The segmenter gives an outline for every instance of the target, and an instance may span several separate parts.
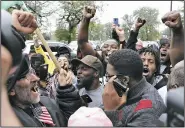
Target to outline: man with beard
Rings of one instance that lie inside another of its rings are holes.
[[[82,102],[78,93],[75,89],[71,84],[71,78],[69,73],[62,69],[60,70],[60,74],[58,78],[59,83],[57,91],[57,103],[53,100],[46,97],[40,97],[37,88],[37,84],[40,79],[30,72],[29,66],[29,60],[28,56],[24,56],[22,60],[20,56],[24,45],[25,46],[23,37],[17,32],[22,32],[26,34],[32,33],[37,27],[35,19],[33,14],[26,12],[15,10],[12,13],[12,21],[14,28],[10,25],[13,29],[10,29],[6,26],[3,30],[7,29],[11,31],[3,31],[3,37],[7,34],[13,33],[14,36],[19,36],[18,39],[12,38],[3,38],[3,44],[8,48],[10,52],[15,51],[15,45],[18,50],[14,52],[15,56],[13,56],[13,61],[14,65],[21,61],[20,65],[16,68],[12,68],[9,73],[9,77],[7,81],[7,85],[8,97],[10,100],[11,105],[15,113],[19,119],[23,126],[35,127],[58,126],[67,126],[67,121],[70,115],[76,111],[80,107]],[[12,23],[7,21],[3,23],[6,25]],[[18,42],[18,40],[21,44],[17,45],[13,42]],[[15,44],[12,47],[11,43]],[[11,16],[9,20],[11,21]],[[9,40],[10,42],[5,42]]]
[[[24,55],[24,56],[19,69],[14,74],[10,75],[13,76],[9,78],[8,83],[11,82],[12,78],[14,78],[15,74],[16,73],[18,74],[16,78],[16,82],[12,89],[10,90],[9,91],[9,98],[12,106],[17,116],[20,120],[23,125],[23,126],[30,127],[40,127],[67,126],[67,121],[71,114],[73,114],[82,104],[80,97],[78,93],[72,85],[72,80],[69,72],[67,72],[63,69],[61,69],[58,78],[59,84],[57,90],[56,102],[54,100],[44,96],[40,96],[39,92],[38,91],[38,85],[39,79],[37,76],[30,72],[29,65],[29,59],[27,55]]]
[[[125,42],[124,30],[121,28],[117,26],[113,25],[113,29],[114,29],[117,35],[117,38],[115,39],[108,39],[108,40],[104,42],[104,44],[102,48],[102,52],[101,56],[97,51],[94,50],[88,41],[88,30],[90,22],[90,21],[94,16],[96,11],[94,7],[88,7],[85,7],[83,11],[83,17],[80,25],[78,37],[78,45],[81,55],[82,58],[87,55],[90,55],[95,56],[100,59],[104,67],[105,70],[107,65],[108,59],[111,54],[119,49],[121,43],[123,49],[125,46],[129,48],[135,47],[135,43],[137,42],[137,37],[139,29],[146,23],[141,19],[137,21],[135,25],[136,25],[135,29],[131,32],[130,36],[127,42],[127,45]],[[105,75],[105,72],[104,73]]]
[[[1,126],[22,126],[22,125],[15,114],[12,108],[8,98],[8,94],[7,92],[8,88],[5,86],[8,78],[9,74],[15,70],[16,70],[21,60],[22,54],[21,55],[22,50],[25,46],[24,42],[26,40],[25,39],[21,33],[19,33],[23,31],[16,31],[16,23],[18,20],[18,18],[14,12],[12,15],[12,16],[7,12],[5,10],[1,10],[1,55],[1,117],[3,117],[1,120]],[[24,15],[20,12],[19,16],[20,16]],[[32,23],[33,23],[34,26],[34,20]],[[32,28],[31,26],[30,29]],[[15,47],[16,45],[16,49]]]
[[[100,60],[96,57],[90,55],[86,55],[85,57],[80,60],[78,59],[73,59],[72,61],[72,65],[76,67],[77,65],[77,88],[79,89],[79,93],[80,95],[88,105],[88,107],[100,107],[98,106],[102,105],[102,95],[104,86],[100,84],[99,78],[103,75],[103,66]]]
[[[160,59],[161,65],[160,70],[160,74],[170,74],[171,66],[169,65],[171,65],[168,51],[170,47],[170,40],[166,38],[161,38],[159,44],[160,42]]]
[[[139,54],[143,62],[143,77],[144,75],[147,81],[148,82],[156,88],[163,99],[164,101],[165,104],[166,102],[166,96],[165,98],[167,91],[167,85],[166,87],[168,79],[166,75],[159,74],[160,70],[160,59],[158,51],[157,51],[150,47],[146,47],[148,48],[144,48],[139,51]],[[162,88],[163,87],[165,88]],[[160,90],[161,89],[163,90]]]

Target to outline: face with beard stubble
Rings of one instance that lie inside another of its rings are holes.
[[[91,88],[91,86],[95,78],[94,73],[96,72],[95,69],[92,68],[84,64],[80,64],[77,68],[77,84],[78,82],[77,86],[79,90],[80,89],[84,87],[86,88],[86,90],[92,89]]]
[[[23,78],[17,81],[15,86],[14,87],[14,92],[15,93],[11,94],[16,100],[16,102],[22,105],[29,105],[37,103],[40,101],[40,95],[38,91],[38,84],[39,78],[32,73],[28,73],[25,77],[26,78]]]

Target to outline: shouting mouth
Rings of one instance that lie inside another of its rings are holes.
[[[143,75],[146,76],[149,74],[149,69],[148,68],[144,68],[143,71]]]
[[[165,53],[161,53],[161,57],[166,57],[167,54]]]
[[[31,88],[31,91],[35,93],[38,93],[38,86],[35,86]]]

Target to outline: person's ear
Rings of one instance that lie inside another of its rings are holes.
[[[122,82],[124,85],[128,85],[128,84],[130,80],[129,76],[123,76],[122,78]]]
[[[94,77],[98,77],[99,76],[99,72],[97,71],[95,71],[94,76]]]
[[[11,96],[15,96],[15,91],[16,90],[12,89],[9,94]]]

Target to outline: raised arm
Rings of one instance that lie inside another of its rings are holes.
[[[139,18],[138,18],[135,24],[135,26],[133,30],[131,30],[129,38],[127,42],[126,48],[131,49],[137,51],[135,47],[136,46],[138,34],[140,29],[146,22],[146,20]]]
[[[180,13],[176,11],[172,11],[166,14],[162,17],[162,22],[167,26],[172,29],[172,40],[170,46],[169,53],[172,66],[176,66],[174,65],[182,60],[184,60],[184,32]]]
[[[86,7],[85,7],[83,11],[83,17],[81,22],[80,25],[78,36],[78,47],[79,47],[82,54],[82,58],[83,57],[86,55],[90,55],[97,56],[97,52],[95,51],[91,45],[91,44],[88,43],[88,31],[89,25],[91,18],[93,18],[95,14],[96,10],[94,7],[88,7],[90,6]]]
[[[78,92],[72,84],[72,76],[71,72],[67,71],[61,68],[60,72],[57,79],[58,79],[58,85],[56,97],[56,100],[59,106],[59,107],[67,119],[69,119],[70,116],[78,109],[83,105],[82,103],[82,99],[81,99],[79,94]]]

